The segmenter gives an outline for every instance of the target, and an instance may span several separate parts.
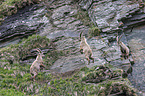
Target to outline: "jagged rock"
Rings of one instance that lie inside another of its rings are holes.
[[[76,14],[77,10],[73,10],[73,8],[71,6],[67,5],[60,7],[54,10],[53,13],[52,18],[57,20],[64,17],[68,16],[72,16]]]
[[[79,2],[79,4],[83,10],[88,10],[89,9],[91,5],[93,0],[81,0],[81,2]]]
[[[130,58],[126,59],[122,58],[121,56],[121,52],[119,46],[118,47],[116,41],[114,44],[113,43],[111,47],[103,48],[102,50],[104,54],[105,58],[107,61],[108,62],[114,66],[118,68],[119,68],[123,69],[124,73],[123,72],[123,77],[127,77],[130,72],[131,74],[132,70],[131,71],[132,67],[131,64],[132,62],[128,59]],[[125,43],[125,39],[123,39],[124,41]],[[129,57],[132,58],[132,56]]]
[[[112,2],[112,0],[106,0],[108,1],[103,0],[103,1],[93,3],[90,9],[89,10],[89,15],[92,21],[97,24],[100,29],[102,29],[103,32],[112,33],[116,30],[120,30],[119,27],[122,26],[122,24],[121,26],[122,21],[119,21],[123,18],[125,18],[130,15],[130,14],[136,12],[132,10],[137,10],[139,6],[139,4],[131,3],[125,0],[121,1],[116,1]]]
[[[125,17],[122,21],[124,24],[123,28],[126,29],[126,28],[130,28],[135,27],[141,25],[145,22],[145,17],[144,12],[145,14],[144,10],[145,8],[138,10],[135,11],[136,14],[133,14],[129,16],[128,15],[126,19]]]
[[[59,7],[54,10],[53,9],[53,13],[51,17],[53,19],[53,23],[54,27],[50,24],[49,24],[44,27],[44,31],[43,29],[40,33],[41,36],[46,36],[51,39],[53,39],[64,36],[67,37],[79,37],[80,32],[83,31],[84,31],[84,34],[88,29],[88,28],[82,24],[83,23],[79,20],[78,20],[72,16],[76,15],[77,11],[77,9],[72,6],[68,5],[64,5],[64,6]]]
[[[1,24],[0,29],[0,42],[3,42],[11,40],[16,40],[14,39],[25,37],[33,34],[40,30],[45,24],[49,22],[48,18],[45,15],[47,11],[45,9],[46,7],[41,4],[37,4],[39,5],[34,5],[26,7],[23,9],[22,9],[15,14],[6,18],[4,22]],[[1,47],[4,45],[0,45]],[[42,18],[39,18],[40,17]]]

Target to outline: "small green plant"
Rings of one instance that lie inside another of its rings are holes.
[[[81,10],[78,10],[77,14],[73,16],[76,18],[81,21],[82,21],[83,25],[88,26],[92,26],[92,23],[90,19],[89,15],[87,11],[84,11],[80,9]]]
[[[97,27],[91,27],[88,32],[88,34],[90,37],[99,36],[100,36],[100,29]]]

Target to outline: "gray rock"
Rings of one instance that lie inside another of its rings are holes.
[[[60,7],[54,10],[53,13],[52,18],[54,19],[58,19],[62,18],[66,16],[72,16],[76,14],[77,10],[74,10],[71,6],[67,5]]]
[[[100,38],[99,40],[98,40],[94,38],[88,39],[87,41],[91,48],[93,52],[94,63],[92,63],[92,60],[89,66],[88,63],[88,62],[85,57],[85,54],[81,54],[79,51],[80,43],[80,39],[79,41],[78,37],[72,37],[74,38],[66,37],[68,38],[65,37],[61,39],[54,44],[58,45],[56,46],[57,50],[70,50],[70,52],[69,52],[67,57],[63,57],[59,59],[55,62],[51,68],[51,70],[54,70],[58,72],[62,73],[75,70],[75,69],[79,69],[85,66],[89,67],[90,68],[96,65],[102,65],[106,63],[105,59],[101,57],[102,53],[101,51],[98,50],[100,49],[104,47],[105,47],[104,41],[103,43]],[[100,46],[99,48],[95,47],[99,45],[102,45],[102,47]]]
[[[59,59],[55,62],[51,68],[53,70],[57,70],[57,72],[64,73],[64,72],[73,71],[73,70],[81,68],[85,66],[85,62],[86,64],[87,62],[83,60],[83,55],[81,56],[74,56],[66,57]]]
[[[129,60],[132,66],[134,63],[135,63],[133,58],[131,57],[129,57]]]
[[[17,38],[21,38],[32,34],[35,33],[41,29],[45,24],[49,22],[48,18],[45,15],[46,11],[47,13],[46,7],[41,4],[36,4],[38,5],[33,5],[25,8],[22,10],[18,11],[18,13],[11,16],[7,17],[0,27],[0,42],[2,41],[12,41],[12,42],[16,40]],[[8,43],[11,44],[10,42]]]
[[[69,5],[66,5],[59,7],[53,10],[53,13],[51,17],[53,20],[53,22],[54,26],[51,25],[53,24],[48,24],[43,28],[45,29],[40,32],[41,37],[42,36],[46,36],[51,39],[55,39],[57,37],[63,37],[61,36],[70,37],[79,37],[79,35],[82,30],[85,31],[83,30],[88,30],[88,28],[82,24],[83,23],[72,16],[75,15],[76,15],[77,11],[77,9],[73,8],[74,7]],[[51,23],[50,21],[49,23]]]
[[[81,2],[79,4],[83,10],[88,10],[91,5],[93,0],[81,0]]]
[[[125,17],[129,16],[130,12],[131,11],[133,12],[131,13],[135,12],[131,10],[133,10],[136,10],[139,6],[140,5],[133,3],[135,4],[128,2],[125,1],[127,0],[120,1],[116,1],[112,2],[111,0],[110,1],[106,1],[102,2],[102,1],[95,3],[93,3],[91,8],[90,8],[88,12],[90,17],[93,22],[97,24],[100,29],[102,29],[103,32],[111,33],[115,31],[115,30],[119,30],[120,24],[120,20],[123,18],[127,18]]]

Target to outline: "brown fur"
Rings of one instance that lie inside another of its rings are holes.
[[[30,78],[35,80],[36,75],[37,75],[40,70],[40,66],[46,67],[42,64],[43,62],[42,56],[44,55],[40,52],[41,51],[36,49],[39,53],[38,54],[35,61],[33,62],[30,68],[30,71],[31,75],[34,75]]]
[[[118,35],[117,38],[117,45],[119,45],[120,49],[121,52],[123,57],[126,59],[126,56],[128,59],[129,55],[129,48],[121,41],[120,40],[122,38],[122,34],[119,38],[118,40]]]
[[[90,47],[86,41],[86,40],[85,36],[81,36],[82,32],[80,35],[81,39],[80,46],[80,53],[82,49],[83,50],[83,54],[84,53],[87,60],[88,60],[88,64],[90,64],[90,59],[93,60],[93,64],[94,62],[94,58],[92,56],[92,51]]]

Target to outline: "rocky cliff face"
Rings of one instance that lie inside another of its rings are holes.
[[[144,78],[143,74],[145,69],[139,67],[144,66],[144,42],[144,31],[139,32],[139,30],[143,30],[145,27],[140,27],[136,28],[144,23],[144,8],[140,8],[138,3],[135,3],[131,1],[123,0],[122,1],[118,0],[80,0],[76,1],[66,0],[57,1],[52,0],[48,1],[43,1],[42,3],[33,5],[20,10],[15,14],[6,18],[0,27],[0,47],[5,47],[1,48],[1,59],[9,58],[6,64],[3,59],[1,62],[1,67],[5,69],[11,69],[8,64],[12,61],[17,61],[11,63],[20,63],[29,67],[32,62],[33,62],[36,55],[30,52],[30,49],[40,47],[44,53],[46,57],[44,59],[47,66],[46,70],[44,70],[42,74],[46,76],[52,71],[52,72],[64,75],[70,75],[83,67],[93,68],[91,67],[95,66],[99,66],[103,65],[110,64],[116,68],[122,69],[121,73],[117,73],[121,75],[115,75],[119,79],[121,78],[118,76],[127,77],[129,74],[129,78],[135,87],[143,91],[145,90],[144,85]],[[95,62],[88,65],[84,55],[79,52],[79,48],[80,40],[79,36],[81,32],[86,36],[88,44],[89,44],[93,52],[93,57],[95,58]],[[86,77],[80,77],[83,81],[87,82],[87,80],[94,83],[103,81],[106,82],[108,78],[116,78],[108,74],[115,74],[112,70],[107,67],[97,67],[101,70],[107,70],[107,75],[98,75],[100,81],[96,81],[94,75],[91,78],[92,74],[100,74],[95,71],[92,73],[87,73],[91,75],[87,75],[85,72]],[[129,47],[131,51],[130,58],[126,59],[121,58],[121,53],[118,46],[117,46],[115,34],[120,34],[124,33],[122,40]],[[12,55],[11,51],[3,51],[6,46],[10,44],[19,44],[10,47],[9,50],[13,50],[15,48],[14,52],[19,52],[16,57]],[[58,87],[53,85],[54,82],[50,84],[51,79],[50,80],[49,76],[44,80],[49,84],[39,87],[40,89],[51,84],[51,88]],[[20,39],[29,36],[33,34],[39,34],[40,36],[31,36],[27,41]],[[44,44],[46,38],[41,39],[42,35],[50,39],[49,44]],[[34,85],[33,83],[32,86],[27,87],[26,93],[38,93],[37,87],[34,92],[28,92],[28,89]],[[114,89],[117,85],[122,86],[121,84],[111,83]],[[108,94],[103,92],[105,89],[100,89],[99,94]],[[25,76],[21,74],[30,74],[25,71],[18,73],[25,77]],[[41,82],[40,75],[37,77],[39,83]],[[125,87],[126,92],[130,92],[131,89],[126,88]],[[132,33],[129,28],[133,28]],[[118,89],[116,93],[123,89]],[[77,94],[75,90],[72,94]],[[7,54],[7,57],[4,57],[4,54]],[[25,58],[16,58],[22,56]],[[80,94],[88,94],[86,93],[77,93]],[[74,86],[74,84],[70,84],[70,86]],[[24,50],[25,48],[25,52],[20,52]],[[28,47],[32,45],[34,47]],[[113,92],[113,88],[110,92]],[[38,41],[40,44],[37,45]],[[100,78],[99,76],[104,76]],[[62,80],[58,81],[55,82],[59,82]],[[132,72],[132,76],[130,75]],[[25,78],[21,78],[22,80]]]

